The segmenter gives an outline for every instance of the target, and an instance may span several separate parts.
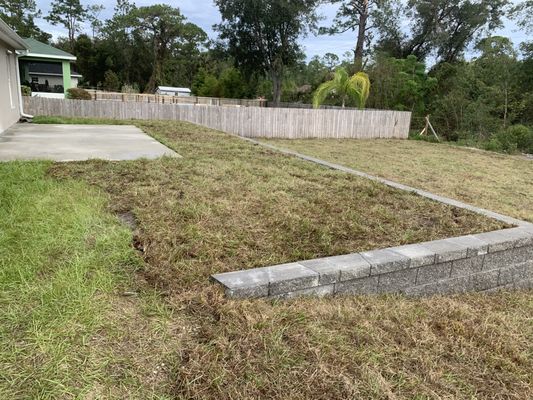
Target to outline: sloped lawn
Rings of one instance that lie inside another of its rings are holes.
[[[57,188],[50,201],[59,207],[58,215],[72,210],[77,234],[45,214],[29,223],[51,231],[66,245],[64,258],[53,255],[40,259],[40,270],[55,270],[60,259],[77,260],[93,255],[85,236],[97,238],[99,257],[86,264],[108,277],[104,289],[90,291],[90,309],[84,301],[74,302],[76,328],[83,332],[72,336],[50,323],[42,336],[73,344],[62,354],[71,354],[83,342],[81,359],[61,358],[40,374],[42,382],[55,382],[56,398],[209,399],[263,398],[296,399],[369,398],[375,399],[452,398],[529,398],[533,392],[530,374],[533,298],[529,292],[455,296],[447,298],[409,299],[395,296],[300,299],[288,302],[226,300],[218,287],[207,283],[211,273],[419,241],[500,228],[502,224],[409,194],[262,149],[235,138],[189,124],[165,122],[136,122],[141,128],[183,155],[183,159],[125,162],[96,161],[62,164],[40,164],[37,178],[30,179],[26,190],[41,194],[40,181]],[[30,375],[35,370],[9,361],[13,353],[7,350],[3,365],[11,365],[0,385],[9,398],[47,397]],[[8,228],[43,253],[43,237],[33,235],[11,223]],[[82,271],[80,279],[68,279],[69,292],[88,285],[94,274]],[[12,294],[3,304],[30,311],[34,303]],[[52,279],[42,272],[26,286],[40,288]],[[132,237],[112,214],[118,215],[134,226]],[[76,211],[88,207],[95,229]],[[18,352],[20,358],[31,358],[32,348],[21,347]],[[10,347],[27,341],[9,336],[5,341]],[[30,327],[33,317],[22,312],[17,316]],[[26,250],[12,248],[9,257],[22,257]],[[4,261],[3,266],[16,272],[22,266]],[[69,299],[64,293],[57,294],[58,304]],[[32,337],[30,328],[21,330],[21,337]],[[33,198],[29,198],[23,215],[28,215]],[[71,189],[78,198],[65,196]],[[48,306],[52,300],[46,299],[39,304]],[[57,370],[74,372],[58,375]]]

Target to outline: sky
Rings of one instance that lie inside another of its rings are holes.
[[[138,6],[142,6],[160,3],[164,3],[180,9],[182,14],[191,22],[196,24],[206,31],[211,38],[216,38],[216,34],[211,27],[220,21],[220,15],[212,0],[184,0],[162,1],[136,0],[132,1]],[[335,53],[341,58],[344,53],[352,50],[355,45],[355,32],[347,32],[346,33],[333,36],[325,35],[316,36],[312,35],[301,39],[308,61],[315,55],[322,56],[327,53]],[[493,34],[509,37],[516,46],[527,39],[526,33],[517,29],[513,21],[506,20],[504,27]],[[80,0],[84,6],[92,4],[103,4],[106,8],[101,15],[102,20],[112,17],[115,1]],[[52,34],[56,38],[60,36],[66,36],[66,31],[58,26],[53,26],[40,17],[37,22],[41,29]],[[319,12],[324,18],[321,25],[327,26],[334,16],[337,8],[335,5],[327,4],[320,7]],[[43,16],[48,14],[50,7],[50,0],[37,0],[37,7],[42,10]],[[404,23],[408,27],[408,20]],[[91,31],[87,27],[87,32]]]

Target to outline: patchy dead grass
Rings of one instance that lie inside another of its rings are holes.
[[[127,162],[92,161],[81,163],[56,164],[49,171],[54,177],[78,177],[100,187],[111,194],[113,212],[133,211],[139,224],[136,234],[137,247],[142,250],[147,261],[147,278],[158,287],[178,291],[196,284],[204,284],[211,273],[264,266],[325,256],[343,254],[501,228],[501,223],[467,211],[451,207],[402,191],[389,188],[362,178],[331,170],[265,149],[225,134],[186,123],[166,122],[140,122],[139,126],[183,155],[183,159],[168,158]]]
[[[492,296],[479,294],[411,300],[400,297],[353,297],[273,303],[262,301],[227,301],[216,296],[201,296],[189,310],[200,324],[197,334],[190,339],[182,352],[180,366],[177,372],[176,392],[188,399],[231,399],[235,398],[306,399],[524,399],[533,396],[531,371],[533,367],[530,338],[533,332],[530,316],[533,311],[532,296],[524,293],[504,293]]]
[[[48,175],[61,180],[84,180],[108,192],[112,211],[135,216],[135,245],[146,261],[140,278],[164,295],[153,297],[149,304],[160,311],[153,316],[164,321],[163,334],[153,330],[154,320],[146,327],[147,312],[139,312],[137,303],[117,306],[118,314],[109,314],[110,321],[124,321],[127,334],[106,332],[95,339],[96,358],[106,351],[110,374],[117,370],[112,382],[123,382],[130,391],[108,390],[109,383],[102,381],[99,393],[103,398],[141,398],[148,390],[154,398],[212,399],[341,399],[360,398],[383,399],[524,399],[533,396],[531,345],[533,298],[530,292],[504,293],[488,296],[479,294],[427,299],[409,299],[387,296],[302,299],[286,302],[226,300],[216,286],[207,285],[207,277],[212,273],[411,242],[498,228],[502,224],[358,178],[268,151],[223,134],[184,123],[136,122],[138,126],[182,154],[185,158],[114,163],[97,161],[52,165]],[[152,380],[150,370],[164,362],[164,373]],[[141,350],[134,362],[122,364],[120,360],[131,360],[137,348]]]
[[[419,141],[397,140],[268,140],[269,143],[351,167],[372,174],[463,201],[471,204],[517,218],[533,222],[533,162],[521,156],[506,155],[485,151]]]

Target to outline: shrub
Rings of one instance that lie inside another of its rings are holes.
[[[84,89],[80,88],[71,88],[67,90],[67,99],[86,100],[91,100],[92,98],[89,92]]]
[[[107,70],[104,74],[104,82],[103,84],[104,90],[112,92],[116,92],[119,90],[120,86],[120,80],[117,74],[111,70]]]
[[[21,88],[21,92],[22,96],[31,96],[32,92],[30,87],[25,85],[22,85]]]
[[[491,140],[499,142],[502,151],[509,153],[513,153],[519,150],[528,153],[533,153],[533,129],[523,125],[513,125],[508,127],[508,128],[497,133]]]
[[[132,83],[134,84],[124,84],[121,89],[121,92],[124,93],[128,93],[133,94],[140,93],[139,85],[136,83]]]

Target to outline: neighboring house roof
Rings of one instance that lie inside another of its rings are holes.
[[[24,41],[29,49],[29,50],[25,57],[29,57],[51,59],[65,60],[72,61],[76,61],[76,57],[69,53],[44,43],[40,42],[35,39],[31,38],[25,38]]]
[[[180,92],[186,92],[190,93],[191,91],[191,89],[187,88],[176,87],[164,86],[158,86],[157,89],[161,91],[165,91]]]
[[[1,40],[16,50],[27,50],[28,46],[20,36],[13,30],[2,20],[0,18],[0,40]]]
[[[43,62],[26,60],[28,67],[28,73],[31,75],[40,75],[59,76],[63,75],[62,67],[61,63],[57,62],[53,63],[47,62]],[[71,76],[74,77],[82,77],[78,72],[71,68]]]

